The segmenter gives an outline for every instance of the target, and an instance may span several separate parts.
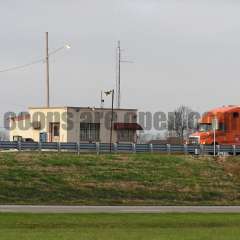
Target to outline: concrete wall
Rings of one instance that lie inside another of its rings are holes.
[[[39,142],[39,136],[41,132],[45,132],[48,133],[48,138],[49,136],[49,123],[52,122],[60,122],[60,134],[59,139],[62,143],[67,141],[67,123],[64,118],[67,112],[67,108],[48,108],[50,109],[42,108],[30,108],[29,111],[30,117],[29,119],[17,120],[11,120],[10,126],[11,125],[12,127],[14,123],[16,127],[12,130],[10,130],[10,138],[11,142],[13,140],[13,136],[21,136],[24,138],[31,138],[35,141]],[[33,129],[32,124],[32,122],[40,122],[41,128],[42,129]],[[26,124],[26,128],[22,128],[23,124],[25,126]]]
[[[31,123],[30,119],[25,119],[23,120],[10,120],[10,126],[11,130],[9,132],[9,137],[10,141],[13,141],[13,136],[22,136],[24,138],[33,138],[34,134],[31,127],[30,123]],[[22,129],[23,124],[25,125],[27,129]]]
[[[82,108],[76,109],[78,108],[68,108],[68,113],[70,114],[72,122],[68,125],[73,125],[74,127],[73,128],[69,128],[68,133],[68,141],[71,142],[75,142],[80,140],[80,123],[85,121],[87,122],[100,123],[100,142],[104,143],[108,143],[110,139],[110,133],[111,113],[111,109],[100,109]],[[114,114],[116,117],[115,122],[122,122],[122,123],[126,121],[126,115],[134,114],[136,115],[137,114],[137,110],[114,110]],[[113,142],[117,142],[117,133],[113,128],[112,136],[112,140]],[[133,119],[130,121],[133,122]]]

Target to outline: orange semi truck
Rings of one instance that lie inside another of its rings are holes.
[[[240,106],[225,106],[220,108],[214,109],[204,114],[199,122],[198,131],[189,136],[188,144],[192,145],[196,144],[209,145],[214,145],[214,138],[216,144],[223,145],[240,145]],[[214,124],[216,129],[215,134],[215,138],[214,137],[214,133],[213,128]]]

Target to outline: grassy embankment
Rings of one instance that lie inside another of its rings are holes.
[[[207,239],[230,240],[240,239],[240,214],[113,214],[54,214],[50,215],[46,214],[0,214],[0,239],[9,240],[22,239],[41,240],[39,239],[58,240],[71,240],[88,240],[92,239],[97,240],[144,240],[148,239],[161,240],[203,240]]]
[[[92,205],[240,205],[240,157],[230,157],[224,160],[222,159],[215,160],[211,157],[203,157],[197,158],[181,155],[177,156],[171,155],[146,154],[126,155],[84,155],[78,156],[73,154],[37,153],[0,153],[0,204],[70,204],[79,205],[83,204]]]

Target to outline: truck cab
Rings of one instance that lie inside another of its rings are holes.
[[[215,140],[215,144],[226,145],[236,145],[240,144],[240,106],[225,106],[220,108],[214,109],[205,113],[199,121],[198,130],[190,136],[188,140],[188,144],[192,145],[196,144],[207,145],[213,145]],[[215,137],[214,134],[214,127],[215,129]]]

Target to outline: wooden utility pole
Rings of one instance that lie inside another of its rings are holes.
[[[121,106],[121,45],[120,41],[118,41],[117,54],[117,90],[116,88],[117,92],[117,100],[116,105],[117,103],[117,108],[120,108]]]
[[[122,54],[123,49],[121,47],[121,43],[119,40],[118,43],[116,54],[116,107],[120,109],[121,107],[121,102],[122,98],[121,91],[121,63],[133,63],[133,62],[128,60],[124,60]]]
[[[48,32],[46,32],[46,107],[48,107],[49,109],[50,105],[50,100],[49,85],[49,53],[48,38]]]

